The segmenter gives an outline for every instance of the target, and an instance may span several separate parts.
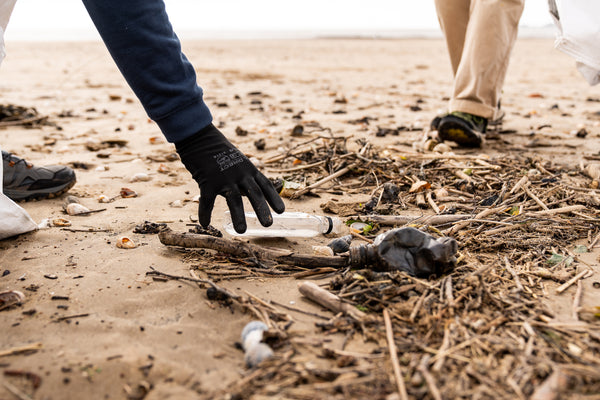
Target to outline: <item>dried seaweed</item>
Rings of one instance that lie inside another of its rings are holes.
[[[591,180],[581,169],[538,159],[509,156],[499,159],[477,156],[416,152],[393,147],[381,150],[361,141],[356,152],[348,151],[345,139],[322,138],[270,159],[284,175],[282,179],[301,181],[308,187],[351,165],[347,172],[310,189],[314,193],[321,191],[370,194],[372,202],[356,204],[353,210],[360,210],[354,218],[377,220],[382,214],[414,216],[406,223],[434,233],[454,237],[460,244],[459,266],[451,273],[434,280],[420,280],[403,273],[344,269],[329,280],[328,290],[368,315],[360,321],[343,314],[315,323],[321,334],[308,338],[290,334],[277,350],[276,357],[261,364],[223,392],[210,394],[210,398],[248,398],[259,395],[295,399],[385,399],[398,390],[392,370],[400,371],[408,398],[512,399],[543,395],[543,383],[556,386],[555,392],[584,395],[600,392],[600,340],[598,319],[579,321],[580,308],[575,307],[573,323],[557,323],[552,310],[541,300],[546,297],[548,280],[571,284],[589,275],[573,251],[573,244],[587,240],[591,248],[599,238],[598,191],[589,187]],[[372,344],[368,353],[358,354],[328,347],[326,341],[318,339],[336,333]],[[204,274],[243,277],[265,269],[239,264],[225,268],[203,269]],[[393,347],[398,351],[397,367],[389,354],[383,310],[393,322]],[[427,217],[459,214],[464,217],[432,220]],[[390,183],[399,189],[388,191]],[[291,272],[272,268],[285,275]],[[387,183],[388,194],[382,194]]]

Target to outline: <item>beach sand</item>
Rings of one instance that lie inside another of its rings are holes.
[[[165,222],[175,231],[186,231],[196,216],[198,187],[179,161],[167,161],[175,146],[166,142],[126,84],[101,43],[22,43],[7,43],[7,56],[0,69],[0,103],[34,107],[57,126],[44,125],[29,129],[19,126],[0,129],[1,146],[37,165],[59,164],[86,165],[87,169],[77,168],[77,183],[69,193],[90,209],[106,209],[87,216],[65,216],[61,208],[65,197],[21,204],[36,221],[61,217],[70,219],[73,230],[94,229],[98,232],[75,232],[53,227],[0,242],[0,271],[11,271],[0,279],[0,290],[20,290],[27,296],[24,305],[0,312],[0,351],[40,342],[43,347],[35,353],[0,357],[0,370],[32,371],[43,379],[33,399],[122,399],[148,382],[153,387],[147,399],[196,399],[227,387],[247,374],[242,352],[236,346],[243,326],[255,317],[208,301],[205,290],[188,281],[156,281],[145,274],[152,268],[175,275],[189,276],[188,269],[199,260],[161,244],[156,235],[132,234],[133,227],[146,221]],[[423,137],[423,131],[404,132],[399,136],[375,137],[377,127],[426,127],[435,115],[444,111],[451,84],[451,71],[443,40],[322,40],[183,41],[183,50],[194,65],[217,126],[248,155],[262,160],[279,153],[281,147],[300,142],[323,132],[309,132],[302,138],[292,138],[290,132],[299,120],[292,118],[302,112],[302,121],[315,121],[336,135],[368,139],[374,146],[407,146]],[[572,59],[554,49],[552,39],[518,39],[501,99],[506,115],[503,128],[510,132],[495,135],[481,150],[455,150],[459,153],[500,155],[510,151],[576,165],[600,151],[600,92],[586,83],[576,70]],[[299,296],[295,278],[259,278],[222,281],[218,284],[242,295],[247,292],[264,299],[326,315],[331,314]],[[319,198],[286,199],[287,210],[322,213],[319,205],[340,195],[321,193]],[[312,245],[328,243],[325,237],[260,242],[309,253]],[[290,330],[314,335],[316,318],[289,311],[296,321]],[[125,146],[104,148],[105,159],[85,145],[113,139],[126,141]],[[134,190],[139,196],[99,204],[98,195],[117,196],[123,187]],[[213,216],[213,224],[220,229],[226,202],[219,197]],[[130,236],[139,246],[133,250],[115,247],[120,236]],[[553,300],[558,314],[569,311],[571,296]],[[370,345],[354,339],[345,349],[368,352]],[[585,291],[583,305],[598,305],[598,292]],[[378,120],[368,125],[350,125],[347,121],[368,116]],[[130,182],[136,173],[148,173],[150,182]],[[328,335],[332,348],[345,341],[343,335]],[[253,144],[259,137],[266,140],[266,150],[258,151]],[[0,384],[0,399],[11,399],[14,395]],[[588,137],[578,138],[573,132],[585,127]],[[249,131],[247,137],[234,134],[237,126]],[[353,200],[368,200],[368,194],[354,194]],[[265,175],[274,178],[280,175],[266,167]],[[20,384],[18,380],[0,375],[0,380]],[[66,321],[56,321],[61,317],[83,315]],[[179,200],[183,207],[171,206]],[[589,254],[591,264],[597,255]]]

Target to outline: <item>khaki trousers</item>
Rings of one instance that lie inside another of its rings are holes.
[[[460,111],[491,119],[498,117],[498,106],[511,52],[517,36],[519,22],[524,6],[524,0],[436,0],[435,4],[440,25],[445,37],[454,75],[454,84],[448,112]]]

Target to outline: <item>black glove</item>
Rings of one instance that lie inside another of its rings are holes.
[[[174,143],[184,165],[190,172],[199,185],[201,193],[199,205],[199,222],[205,229],[209,226],[216,196],[221,195],[226,198],[234,228],[239,233],[244,233],[247,229],[241,195],[247,196],[262,226],[270,226],[273,221],[267,202],[275,212],[281,213],[285,210],[285,206],[272,184],[215,126],[211,124],[194,135],[181,141]]]

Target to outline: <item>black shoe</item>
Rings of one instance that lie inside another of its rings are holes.
[[[465,147],[480,147],[482,143],[487,126],[487,119],[482,117],[466,113],[458,112],[454,112],[441,118],[437,129],[439,138],[443,141],[453,141],[459,145]]]
[[[35,199],[53,198],[69,190],[76,183],[76,177],[74,172],[71,168],[64,166],[49,166],[37,167],[18,157],[4,151],[2,151],[3,171],[3,185],[2,189],[4,194],[14,201],[30,200]]]

